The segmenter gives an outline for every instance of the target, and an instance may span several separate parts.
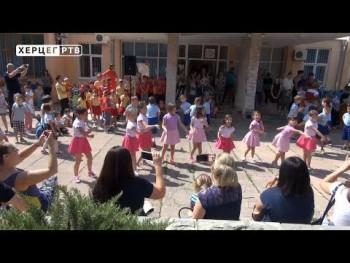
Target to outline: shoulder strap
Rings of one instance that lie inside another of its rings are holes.
[[[336,192],[341,185],[343,185],[343,183],[339,183],[341,184],[337,185],[335,189],[333,190],[332,195],[323,214],[317,221],[320,221],[322,223],[324,219],[328,212],[334,204],[335,202],[335,196]]]

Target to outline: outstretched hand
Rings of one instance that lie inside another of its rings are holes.
[[[160,166],[161,168],[162,163],[162,159],[160,153],[158,152],[153,152],[152,155],[153,162],[154,166]]]

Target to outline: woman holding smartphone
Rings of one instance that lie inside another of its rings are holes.
[[[0,181],[28,196],[30,201],[39,206],[43,211],[47,211],[53,199],[56,181],[57,181],[57,177],[52,175],[57,174],[57,158],[54,149],[54,140],[52,132],[45,131],[40,137],[38,141],[20,151],[13,145],[7,142],[0,145]],[[27,171],[17,168],[17,165],[32,154],[36,149],[42,145],[46,141],[49,148],[48,164],[47,168],[44,168],[36,170]],[[39,189],[36,184],[42,181],[42,185]]]
[[[144,206],[145,198],[154,199],[160,199],[164,197],[166,190],[162,167],[162,161],[159,153],[153,153],[153,163],[155,170],[156,180],[155,184],[153,184],[144,178],[135,175],[133,168],[131,155],[128,149],[120,146],[113,146],[107,153],[103,164],[102,169],[95,186],[92,192],[94,200],[103,204],[113,197],[121,193],[121,196],[118,200],[118,204],[123,208],[129,208],[132,213],[137,213]],[[140,214],[143,217],[145,214],[142,210]]]

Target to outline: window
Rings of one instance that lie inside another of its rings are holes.
[[[179,51],[178,56],[179,58],[183,58],[186,57],[186,46],[184,45],[179,45]]]
[[[85,78],[90,78],[94,77],[99,73],[101,73],[102,55],[102,45],[100,44],[79,44],[82,45],[83,50],[83,54],[79,59],[80,73],[80,77]]]
[[[16,44],[44,44],[44,38],[42,34],[0,34],[0,74],[2,75],[7,71],[6,66],[9,63],[13,63],[17,67],[23,64],[30,64],[27,75],[29,77],[41,77],[45,68],[45,57],[22,57],[16,56]]]
[[[202,52],[203,46],[201,45],[188,45],[188,58],[202,58]]]
[[[259,68],[259,70],[263,70],[263,74],[265,77],[267,73],[271,73],[271,78],[276,78],[281,77],[282,72],[283,58],[283,50],[282,48],[262,47],[260,51]]]
[[[122,57],[123,64],[122,65],[122,74],[125,75],[124,62],[124,56],[136,55],[136,63],[146,63],[149,68],[149,73],[151,77],[155,77],[159,76],[162,77],[166,77],[165,73],[167,57],[167,44],[159,43],[151,43],[129,42],[124,42],[122,52],[123,52]]]
[[[329,54],[329,50],[325,49],[307,49],[307,57],[304,64],[304,75],[307,77],[310,72],[314,73],[315,80],[322,83],[322,84],[326,82],[326,75],[328,63]]]

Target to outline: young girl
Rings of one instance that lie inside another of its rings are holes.
[[[73,124],[73,137],[68,148],[68,152],[74,154],[75,158],[74,170],[74,174],[73,181],[76,183],[81,183],[80,179],[78,175],[79,171],[79,167],[82,160],[82,153],[87,157],[88,176],[89,176],[95,179],[97,178],[96,174],[92,170],[92,159],[91,148],[89,143],[86,137],[91,138],[95,135],[91,134],[91,130],[86,131],[86,127],[85,122],[87,118],[87,109],[80,106],[76,106],[75,113],[76,118]]]
[[[190,207],[193,209],[197,200],[198,200],[198,193],[202,190],[208,188],[212,185],[212,181],[210,176],[206,174],[201,174],[195,178],[194,183],[194,188],[195,192],[190,196]]]
[[[343,122],[342,139],[344,144],[343,145],[341,148],[343,150],[350,150],[350,104],[348,104],[346,110],[347,108],[347,112],[344,113],[342,117]]]
[[[318,126],[317,120],[318,116],[318,112],[315,110],[311,110],[309,113],[309,119],[305,124],[304,130],[305,136],[304,134],[300,137],[296,143],[296,145],[302,148],[303,148],[303,157],[304,163],[305,161],[307,165],[309,170],[311,171],[311,166],[310,168],[311,160],[311,154],[314,149],[316,149],[316,145],[317,143],[315,135],[317,134],[321,137],[321,141],[325,141],[325,139],[322,133],[317,130]],[[306,135],[310,136],[309,139]]]
[[[101,126],[102,126],[101,121],[100,123],[101,109],[101,103],[100,98],[99,91],[96,87],[93,91],[93,93],[91,99],[91,105],[93,117],[95,125],[96,126],[100,125]]]
[[[139,132],[137,136],[139,141],[139,145],[142,150],[142,151],[151,152],[151,147],[153,146],[152,135],[150,131],[152,129],[159,129],[159,125],[157,124],[153,125],[149,125],[147,124],[149,120],[148,119],[146,115],[147,111],[147,107],[145,102],[141,101],[140,103],[139,101],[139,114],[137,118],[137,127]],[[138,167],[142,159],[141,155],[137,161],[137,165]]]
[[[187,129],[182,122],[178,114],[176,114],[176,105],[172,103],[168,103],[168,112],[163,118],[162,126],[163,130],[162,137],[161,135],[160,141],[164,143],[162,151],[162,155],[161,157],[164,163],[164,157],[169,145],[170,145],[171,153],[170,162],[171,164],[175,164],[174,160],[175,146],[176,144],[180,142],[179,132],[178,131],[177,127],[179,124],[181,128],[188,134],[188,130]]]
[[[323,113],[322,111],[319,115],[318,113],[318,121],[317,119],[318,125],[318,131],[322,133],[324,135],[325,139],[325,142],[321,141],[321,150],[320,148],[321,154],[325,154],[324,147],[325,144],[330,141],[330,136],[329,138],[330,132],[330,126],[329,117],[331,113],[331,108],[330,104],[327,104],[323,106]],[[315,137],[319,138],[318,136]]]
[[[23,97],[21,94],[17,93],[14,96],[14,98],[15,102],[12,107],[12,113],[11,119],[13,122],[13,126],[15,135],[16,143],[18,143],[18,134],[20,137],[20,142],[26,143],[27,141],[23,138],[24,130],[24,122],[26,109],[24,105],[23,104]]]
[[[6,117],[7,113],[8,103],[6,102],[4,93],[2,89],[0,87],[0,115],[2,120],[5,127],[5,133],[8,133],[8,125]]]
[[[285,153],[289,151],[290,147],[290,139],[293,133],[298,133],[301,135],[305,135],[306,138],[308,138],[308,135],[303,133],[303,132],[294,128],[297,124],[298,122],[298,118],[296,117],[290,117],[288,123],[288,125],[281,127],[277,128],[277,131],[281,131],[274,138],[272,142],[272,145],[276,147],[278,151],[272,164],[273,166],[277,166],[278,159],[281,158],[281,162],[283,162],[285,158]]]
[[[139,147],[140,143],[138,138],[137,137],[138,132],[137,129],[136,116],[137,118],[137,112],[135,109],[131,108],[126,110],[125,115],[127,120],[126,133],[123,140],[122,145],[124,147],[129,150],[129,151],[131,155],[133,167],[135,175],[138,175],[137,171],[136,158],[136,153],[139,149]]]
[[[35,112],[33,106],[30,102],[31,98],[29,95],[25,95],[25,102],[22,104],[26,107],[25,118],[25,123],[24,121],[25,129],[26,133],[29,134],[32,132],[32,125],[33,117],[35,114]]]
[[[232,117],[231,115],[227,114],[224,119],[223,123],[224,124],[220,126],[217,136],[218,136],[218,140],[215,144],[215,148],[222,149],[224,153],[225,152],[229,154],[235,147],[232,137],[233,133],[234,133],[235,129],[233,126]]]
[[[189,160],[191,163],[195,162],[194,158],[193,157],[194,152],[198,149],[198,155],[202,154],[202,142],[206,142],[207,140],[204,128],[209,126],[205,115],[205,108],[199,105],[196,109],[196,113],[194,117],[192,117],[190,127],[191,125],[191,131],[188,138],[192,141],[193,145],[193,147],[190,153],[190,157]]]
[[[253,159],[255,154],[255,147],[259,147],[260,145],[260,134],[265,134],[264,129],[263,123],[261,119],[261,115],[258,111],[254,111],[252,115],[253,120],[250,125],[249,128],[250,131],[246,134],[242,141],[247,144],[247,149],[244,154],[244,157],[242,158],[242,162],[246,162],[246,157],[249,151],[251,150],[251,154],[252,160],[253,163],[257,163],[255,159]]]
[[[55,125],[54,118],[53,113],[54,115],[53,109],[52,111],[53,107],[50,103],[44,103],[43,106],[44,117],[43,117],[45,128],[45,130],[51,130],[53,134],[54,142],[54,149],[56,154],[60,154],[61,153],[58,149],[58,143],[57,139],[58,137],[57,130]],[[46,141],[43,145],[41,153],[45,154],[49,153],[46,150],[47,144]]]

